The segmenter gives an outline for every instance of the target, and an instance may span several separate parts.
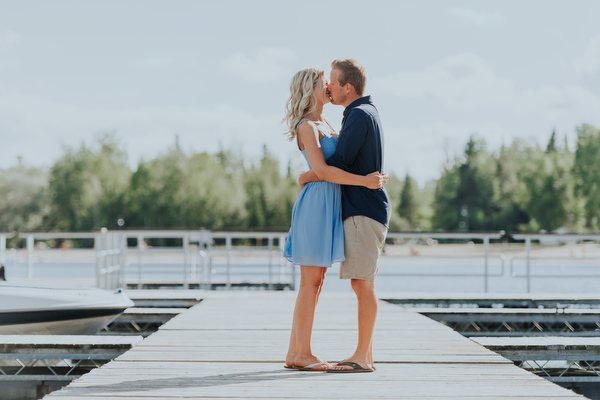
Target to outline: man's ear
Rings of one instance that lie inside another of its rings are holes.
[[[354,86],[350,83],[346,83],[345,87],[347,95],[348,94],[350,94],[357,91],[355,89]]]

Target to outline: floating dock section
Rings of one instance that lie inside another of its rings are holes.
[[[47,400],[85,400],[224,399],[448,399],[582,399],[585,398],[518,367],[509,360],[462,336],[451,329],[418,313],[381,301],[374,340],[375,373],[333,374],[318,372],[301,372],[283,368],[288,343],[295,298],[294,292],[204,292],[200,303],[170,320],[157,331],[111,362],[79,378],[66,387],[45,396]],[[336,294],[323,293],[317,310],[312,343],[314,353],[332,363],[351,355],[356,345],[357,333],[357,316],[356,299],[352,293]]]

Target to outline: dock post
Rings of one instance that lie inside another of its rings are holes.
[[[0,264],[2,264],[4,263],[6,259],[5,255],[6,249],[6,236],[4,235],[0,235]]]
[[[189,233],[186,232],[183,237],[184,262],[184,289],[189,289],[189,282],[188,273],[191,273],[191,268],[188,268],[188,264],[190,259],[189,248],[189,243],[190,239],[189,237]]]
[[[96,235],[95,241],[96,257],[96,286],[102,289],[106,289],[106,278],[105,271],[107,266],[106,262],[107,258],[107,228],[104,227],[100,229],[100,233]]]
[[[118,275],[119,279],[118,287],[124,287],[126,290],[126,280],[125,271],[127,263],[127,250],[128,252],[127,235],[122,231],[119,236],[120,246],[121,251],[120,252],[120,267]]]
[[[34,236],[30,234],[28,234],[26,238],[27,256],[27,266],[28,264],[27,272],[28,270],[27,275],[28,279],[32,279],[33,277],[33,261],[34,253],[33,255],[34,249]]]
[[[286,268],[286,264],[284,260],[285,260],[283,256],[285,240],[285,236],[279,234],[278,239],[278,244],[279,274],[279,278],[280,282],[285,282]],[[292,284],[293,286],[293,283],[289,283]]]
[[[271,235],[268,235],[268,243],[269,261],[269,265],[268,269],[269,273],[269,282],[268,286],[269,290],[273,290],[273,279],[272,262],[273,242],[273,235],[269,234]]]
[[[485,270],[484,275],[485,273],[484,292],[488,294],[489,287],[488,289],[489,269],[488,261],[489,251],[489,236],[485,236],[484,239],[484,244]]]
[[[231,276],[231,254],[232,238],[230,234],[226,234],[226,256],[227,260],[226,265],[226,289],[230,290],[231,286],[231,280],[230,282]]]
[[[531,236],[528,235],[525,240],[526,240],[526,257],[527,277],[527,293],[531,293],[531,279],[530,260],[531,240]]]
[[[144,239],[142,234],[139,234],[137,237],[138,262],[138,282],[137,287],[138,289],[142,289],[142,253],[144,246]]]
[[[112,232],[113,238],[113,244],[112,248],[114,253],[113,260],[111,264],[111,280],[112,284],[110,289],[115,289],[119,287],[119,283],[121,264],[121,253],[120,234],[117,232]]]

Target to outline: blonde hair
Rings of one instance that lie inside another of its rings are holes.
[[[297,135],[296,127],[305,115],[311,112],[317,105],[317,95],[315,89],[320,80],[324,75],[324,71],[318,68],[310,67],[297,72],[293,77],[290,86],[290,96],[286,103],[285,115],[283,120],[287,125],[288,129],[285,133],[290,141],[294,139]]]

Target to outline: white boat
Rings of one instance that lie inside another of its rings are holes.
[[[126,309],[135,305],[120,289],[113,291],[107,291],[96,288],[69,288],[9,283],[0,281],[0,334],[26,334],[30,335],[41,334],[67,335],[88,334],[95,334],[116,318]]]

